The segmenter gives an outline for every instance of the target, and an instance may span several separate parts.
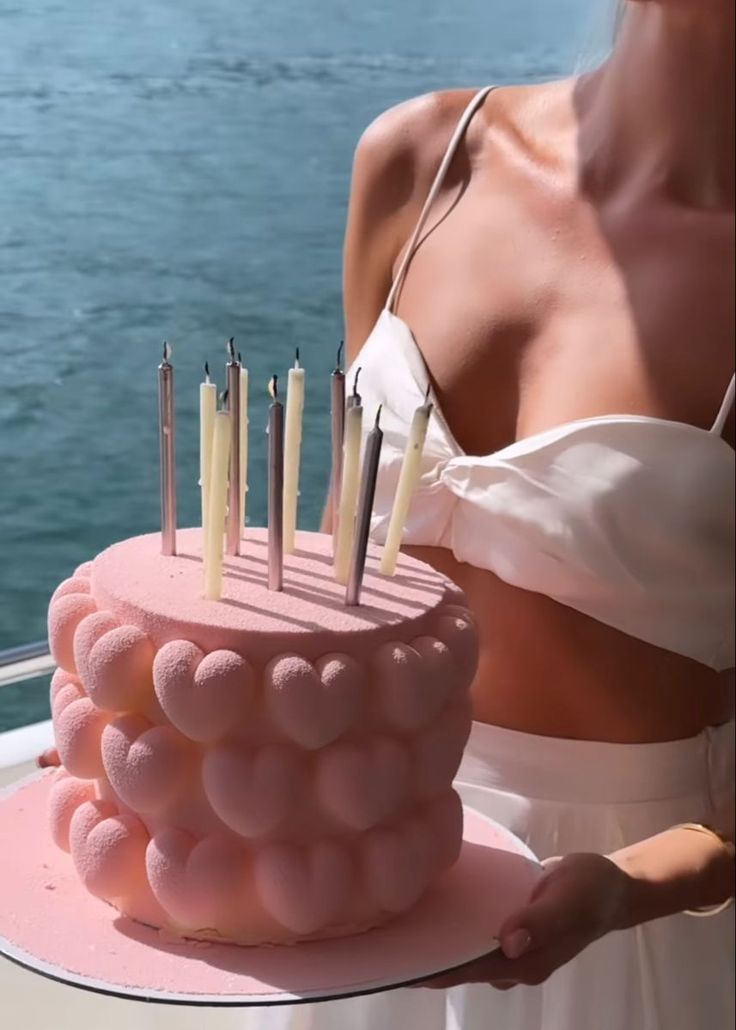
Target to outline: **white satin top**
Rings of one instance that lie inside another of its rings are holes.
[[[412,415],[429,391],[435,405],[422,458],[420,483],[412,503],[403,538],[405,544],[448,547],[457,560],[488,570],[512,585],[544,595],[640,639],[722,671],[734,665],[734,452],[720,434],[734,400],[733,378],[710,431],[684,423],[640,415],[618,414],[575,420],[517,441],[488,456],[467,456],[456,442],[433,393],[425,363],[409,327],[391,311],[393,302],[451,159],[467,125],[488,92],[479,92],[467,109],[451,141],[383,311],[348,375],[349,385],[359,366],[366,432],[380,403],[384,437],[371,530],[374,541],[384,541]]]

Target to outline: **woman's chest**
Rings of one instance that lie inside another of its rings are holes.
[[[571,420],[609,413],[645,414],[710,428],[733,370],[733,278],[732,255],[721,234],[659,218],[626,219],[572,205],[557,213],[493,201],[481,206],[463,202],[431,232],[415,255],[396,310],[411,328],[429,369],[446,416],[460,445],[469,453],[490,453],[517,439]]]

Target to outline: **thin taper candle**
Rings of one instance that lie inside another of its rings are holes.
[[[269,388],[273,399],[269,409],[268,476],[268,590],[279,591],[283,589],[283,475],[284,441],[283,406],[278,397],[278,377],[274,375]]]
[[[205,379],[200,385],[200,481],[201,503],[201,520],[203,540],[206,539],[207,509],[209,501],[209,488],[214,426],[215,417],[217,406],[217,389],[215,384],[210,381],[209,367],[206,362],[204,367]]]
[[[240,485],[240,441],[241,437],[240,416],[240,366],[235,353],[233,337],[228,342],[229,361],[226,366],[227,376],[228,403],[231,416],[231,428],[230,463],[226,542],[226,551],[228,555],[240,555],[240,520],[242,497]]]
[[[358,382],[362,369],[358,366],[353,379],[353,387],[351,393],[348,398],[345,407],[350,408],[354,406],[360,406],[362,403],[362,399],[358,391]]]
[[[249,442],[248,438],[249,428],[248,401],[249,374],[247,369],[243,367],[241,355],[237,354],[240,366],[240,473],[241,507],[239,518],[241,533],[242,534],[246,520],[248,484],[248,450]]]
[[[380,457],[383,435],[379,425],[381,410],[379,405],[373,428],[367,437],[366,442],[354,539],[345,601],[347,606],[355,606],[359,604],[364,574]]]
[[[161,554],[171,556],[176,554],[176,536],[177,524],[176,493],[175,434],[174,371],[170,361],[172,351],[169,344],[164,342],[162,363],[158,366],[159,380],[160,485],[162,538],[161,543]]]
[[[341,342],[337,354],[336,366],[331,375],[331,435],[332,453],[331,482],[330,491],[333,545],[336,540],[337,526],[342,479],[343,448],[344,436],[345,406],[345,375],[341,365],[343,342]]]
[[[209,500],[207,520],[207,535],[204,541],[204,597],[209,600],[216,600],[221,597],[222,587],[223,544],[228,487],[228,470],[231,441],[231,415],[226,409],[216,412],[214,420],[213,437],[209,489]]]
[[[290,554],[294,553],[299,491],[299,477],[305,386],[305,373],[299,362],[299,351],[297,348],[294,366],[289,370],[287,392],[285,417],[283,519],[284,552]]]
[[[345,417],[342,480],[338,513],[337,532],[334,548],[334,575],[338,583],[347,584],[355,529],[355,518],[360,482],[360,462],[363,409],[358,396],[357,401],[346,409]]]
[[[380,566],[381,573],[390,576],[395,574],[397,560],[411,502],[420,474],[421,460],[432,408],[428,388],[424,403],[416,409],[411,424],[395,494]]]

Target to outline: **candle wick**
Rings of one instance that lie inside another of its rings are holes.
[[[275,401],[278,397],[278,375],[273,375],[269,383],[268,389],[271,396]]]
[[[234,342],[234,337],[230,337],[228,341],[227,346],[227,350],[230,357],[231,362],[235,363],[236,360]]]
[[[336,365],[335,371],[341,371],[342,359],[344,347],[344,340],[341,340],[337,350]]]
[[[376,414],[375,418],[374,427],[379,428],[380,417],[382,412],[382,404],[379,404]]]
[[[242,365],[242,356],[241,352],[238,351],[237,357],[238,363]]]
[[[426,405],[428,401],[429,401],[431,389],[431,385],[432,384],[428,383],[425,394],[425,396],[424,401]]]
[[[205,362],[204,367],[205,377],[206,383],[210,384],[210,374],[208,362]]]
[[[172,353],[172,348],[170,344],[166,341],[164,341],[163,346],[163,364],[169,364]]]
[[[353,386],[353,396],[358,397],[358,380],[362,370],[362,367],[359,367],[356,371]]]
[[[294,368],[299,370],[300,366],[300,352],[299,347],[296,347],[295,352],[295,359]]]
[[[221,395],[221,403],[223,410],[227,408],[229,397],[229,391],[226,389]]]

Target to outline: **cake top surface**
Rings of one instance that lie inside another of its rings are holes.
[[[224,556],[221,600],[204,600],[203,593],[204,577],[200,528],[177,531],[177,556],[163,556],[160,552],[160,533],[145,535],[118,542],[97,556],[92,567],[93,594],[112,608],[134,610],[166,621],[207,628],[270,634],[359,633],[399,625],[418,618],[445,602],[457,599],[457,590],[449,580],[424,563],[401,553],[394,577],[383,576],[378,570],[381,551],[374,545],[369,545],[360,606],[345,606],[345,587],[335,581],[332,566],[332,540],[328,534],[297,532],[295,554],[284,556],[284,589],[280,592],[267,590],[268,549],[265,529],[248,529],[241,545],[241,556]]]

